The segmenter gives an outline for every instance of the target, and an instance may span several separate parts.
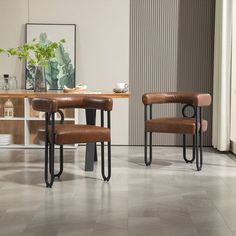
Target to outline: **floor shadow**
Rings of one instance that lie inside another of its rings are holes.
[[[10,182],[18,184],[27,185],[31,185],[39,187],[42,187],[42,183],[44,186],[44,172],[42,171],[33,171],[29,170],[25,171],[21,170],[23,171],[18,171],[10,174],[4,175],[2,175],[0,181],[7,182],[5,181]],[[55,182],[59,181],[63,181],[63,182],[76,180],[81,179],[85,178],[84,177],[66,172],[63,172],[63,174],[60,179],[56,178],[55,177]]]
[[[22,170],[26,167],[18,166],[4,166],[6,167],[2,166],[0,167],[0,171],[9,171],[9,170],[11,171],[14,170],[12,171],[17,170],[23,169]],[[33,169],[41,169],[42,171],[42,167],[30,166],[29,166],[26,168]]]
[[[162,167],[171,166],[172,164],[171,162],[164,160],[153,159],[152,161],[152,165],[156,165],[160,167],[160,168]],[[136,158],[132,158],[132,160],[127,161],[130,163],[131,163],[141,166],[147,167],[146,166],[144,162],[143,157],[134,157]],[[128,166],[131,168],[132,168],[132,166]]]

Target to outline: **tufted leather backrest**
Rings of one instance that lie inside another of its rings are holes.
[[[211,103],[211,95],[206,93],[195,93],[175,92],[168,92],[164,93],[160,92],[161,93],[145,93],[142,97],[143,104],[148,105],[152,104],[171,103],[182,103],[191,104],[195,106],[209,106]]]
[[[32,99],[32,107],[34,110],[46,112],[55,112],[59,110],[57,109],[70,108],[75,108],[94,109],[98,109],[107,111],[111,111],[113,106],[113,102],[111,98],[97,97],[80,97],[70,96],[66,96],[64,97],[37,97]]]

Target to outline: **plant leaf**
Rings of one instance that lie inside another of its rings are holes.
[[[59,62],[50,60],[48,63],[48,65],[45,69],[45,76],[48,86],[49,84],[49,89],[58,89],[58,76],[59,74],[58,63]]]

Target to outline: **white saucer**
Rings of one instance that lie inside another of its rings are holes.
[[[126,88],[122,89],[118,88],[114,88],[113,91],[113,92],[118,93],[125,93],[129,90]]]

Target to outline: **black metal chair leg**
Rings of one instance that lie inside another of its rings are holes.
[[[144,159],[146,166],[148,162],[147,159],[147,132],[144,132]]]
[[[104,142],[101,142],[101,170],[103,178],[104,178]]]
[[[186,163],[188,163],[188,160],[186,158],[186,136],[187,135],[183,134],[183,157]]]
[[[196,133],[195,137],[196,143],[196,163],[197,171],[200,171],[202,168],[202,161],[203,163],[202,159],[203,155],[202,157],[202,110],[203,109],[199,108],[199,118],[198,115],[198,109],[196,106]],[[200,119],[200,127],[198,130],[198,122]],[[199,156],[198,147],[200,150],[200,158],[199,160]]]
[[[95,149],[94,152],[94,162],[97,162],[97,146],[95,142],[94,149]]]
[[[106,182],[107,180],[108,182],[111,177],[111,142],[108,142],[108,174]]]
[[[63,172],[63,145],[60,145],[60,168],[58,173],[53,175],[55,176],[53,177],[58,177],[59,178]]]
[[[199,153],[198,149],[199,145],[198,138],[198,134],[196,134],[195,137],[196,152],[195,154],[196,158],[196,165],[197,171],[200,171],[201,170],[201,166],[199,162]]]
[[[54,144],[51,144],[50,142],[49,146],[50,144],[49,160],[49,170],[50,176],[50,180],[49,182],[48,175],[48,169],[45,169],[45,176],[47,176],[47,178],[45,178],[46,187],[50,187],[51,188],[53,184],[54,180]],[[46,167],[46,164],[45,165]]]
[[[202,145],[202,134],[203,136],[202,129],[202,107],[199,108],[200,123],[199,138],[200,153],[200,169],[202,169],[203,161]]]
[[[194,136],[193,139],[193,152],[192,159],[188,160],[190,159],[187,159],[186,154],[186,134],[183,134],[183,157],[186,163],[193,163],[193,162],[195,159],[195,145]]]
[[[202,145],[202,134],[203,133],[199,132],[199,142],[200,156],[200,161],[199,170],[203,169],[202,168],[203,160]]]
[[[192,150],[192,155],[193,159],[192,157],[192,164],[195,160],[195,150],[196,146],[195,141],[195,135],[193,135],[193,139]]]
[[[150,164],[148,165],[151,165],[152,161],[152,132],[150,132],[149,137],[149,152]]]
[[[104,153],[104,142],[101,142],[101,170],[104,181],[109,181],[111,176],[111,144],[112,143],[108,142],[108,169],[107,177],[105,173],[105,168]]]
[[[52,113],[52,117],[51,122],[52,122],[51,131],[51,135],[50,150],[49,161],[50,165],[49,163],[50,174],[51,178],[50,177],[50,182],[47,181],[47,187],[52,187],[54,180],[54,165],[55,143],[55,115],[56,114]]]
[[[147,156],[148,149],[147,136],[147,132],[145,132],[145,139],[144,137],[145,141],[145,145],[144,143],[145,149],[145,162],[146,166],[150,166],[152,162],[152,132],[149,133],[149,161],[148,158],[148,154]]]
[[[50,187],[53,185],[54,177],[54,150],[52,150],[52,148],[54,149],[54,145],[53,148],[51,142],[50,144],[49,141],[48,132],[48,128],[47,126],[49,122],[49,118],[50,116],[47,112],[46,115],[46,121],[45,138],[45,170],[44,168],[45,179],[46,187]],[[50,180],[49,182],[48,171],[50,174]]]
[[[200,164],[202,170],[203,157],[202,154],[202,131],[199,136],[200,136]]]
[[[199,137],[198,133],[196,136],[195,134],[196,140],[196,163],[197,171],[200,171],[202,168],[202,150],[201,143],[199,146],[200,141],[199,143],[200,140],[198,140],[198,135]],[[199,150],[197,149],[200,149],[200,159],[199,156]]]
[[[48,142],[49,141],[45,140],[45,165],[44,169],[45,181],[46,185],[48,185]]]

